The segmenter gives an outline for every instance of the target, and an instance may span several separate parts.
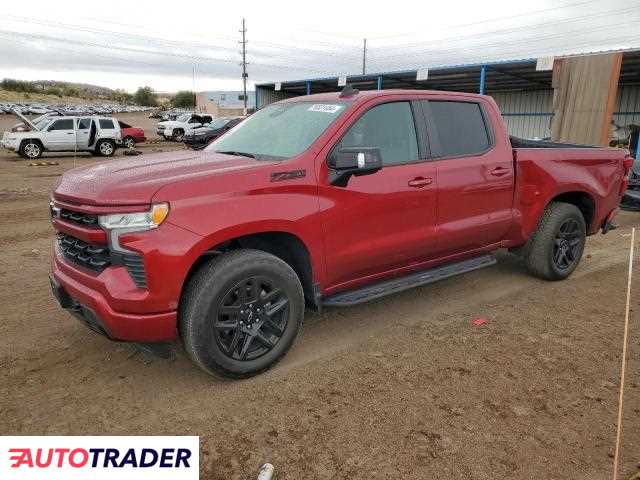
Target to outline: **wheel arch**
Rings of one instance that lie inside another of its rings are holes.
[[[182,292],[193,275],[206,263],[212,258],[234,250],[247,249],[260,250],[278,257],[290,266],[298,276],[302,285],[306,303],[312,308],[319,308],[313,278],[313,266],[309,248],[299,236],[290,232],[277,230],[271,230],[252,233],[228,239],[210,246],[197,257],[189,269],[183,283]]]
[[[33,137],[34,138],[26,138],[22,139],[18,148],[18,150],[21,150],[26,142],[34,142],[38,143],[43,150],[44,151],[45,150],[44,145],[41,139]]]
[[[595,200],[592,195],[587,192],[577,190],[579,191],[569,191],[558,194],[547,203],[547,206],[554,202],[559,202],[571,204],[577,207],[582,214],[585,221],[586,229],[588,235],[592,230],[592,225],[595,217],[596,209],[596,205]]]

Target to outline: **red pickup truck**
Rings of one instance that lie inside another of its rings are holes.
[[[488,96],[434,91],[359,91],[349,88],[342,92],[292,98],[263,108],[201,152],[170,152],[88,166],[68,171],[57,186],[50,202],[53,225],[57,233],[53,251],[51,285],[59,302],[95,330],[112,339],[152,344],[181,339],[192,360],[206,371],[236,378],[253,375],[270,367],[286,353],[302,326],[305,308],[351,305],[496,263],[490,252],[505,247],[520,255],[531,274],[549,280],[565,279],[580,262],[587,236],[610,229],[633,162],[623,150],[565,145],[510,139],[495,102]]]

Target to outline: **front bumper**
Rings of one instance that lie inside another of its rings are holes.
[[[183,141],[187,146],[196,148],[199,147],[203,147],[207,145],[210,140],[204,136],[189,135],[184,137]]]
[[[160,342],[173,340],[176,336],[176,323],[177,315],[176,311],[148,314],[138,314],[118,312],[112,309],[103,295],[99,292],[79,282],[65,272],[61,267],[59,258],[55,256],[50,281],[54,297],[58,300],[61,307],[68,310],[93,330],[113,340],[143,342]]]
[[[7,150],[13,151],[13,152],[17,151],[18,147],[18,143],[17,141],[3,140],[4,141],[0,141],[0,146]]]

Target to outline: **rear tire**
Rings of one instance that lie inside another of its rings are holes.
[[[184,138],[184,131],[180,129],[179,129],[174,132],[172,137],[174,141],[178,142],[182,142]]]
[[[40,142],[33,140],[25,140],[21,145],[19,150],[19,154],[25,158],[31,160],[35,160],[41,157],[43,152],[43,148]]]
[[[553,201],[545,210],[540,220],[537,228],[521,251],[529,272],[536,277],[552,281],[565,279],[575,270],[579,263],[583,253],[586,241],[586,226],[584,218],[581,212],[575,205]]]
[[[189,281],[182,296],[179,315],[179,327],[184,346],[191,359],[206,372],[231,378],[246,378],[265,371],[279,361],[290,348],[304,321],[304,296],[299,278],[289,265],[277,257],[262,251],[248,249],[235,251],[217,257],[202,266]]]
[[[136,144],[135,139],[134,141],[133,137],[128,136],[124,138],[123,143],[125,147],[131,149],[135,148]]]
[[[97,143],[95,151],[99,155],[105,157],[110,157],[114,155],[116,148],[115,143],[110,140],[101,140]]]

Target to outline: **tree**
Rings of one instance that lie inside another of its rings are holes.
[[[134,102],[139,105],[144,106],[157,106],[157,96],[151,87],[147,86],[143,87],[139,87],[133,97]]]
[[[117,89],[111,93],[110,98],[112,100],[122,104],[128,104],[134,102],[134,96],[122,89]]]
[[[190,91],[178,91],[176,95],[172,97],[171,102],[172,106],[178,108],[191,108],[195,107],[194,97],[194,93]]]

